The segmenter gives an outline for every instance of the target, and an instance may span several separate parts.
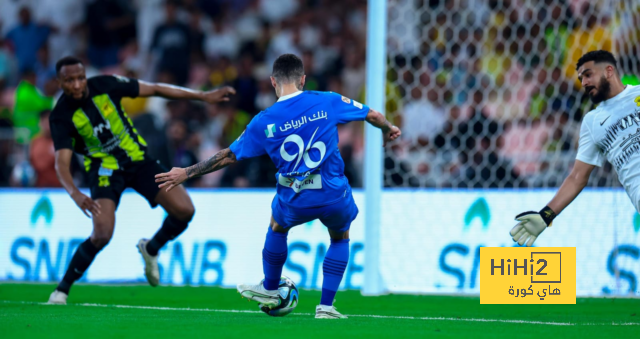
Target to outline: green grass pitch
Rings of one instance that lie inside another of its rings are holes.
[[[299,305],[292,315],[281,318],[273,318],[259,312],[256,303],[241,299],[236,290],[208,287],[193,287],[105,286],[79,284],[73,287],[68,306],[42,305],[56,285],[49,284],[9,284],[0,284],[0,338],[9,338],[198,338],[376,338],[380,337],[391,338],[429,337],[438,338],[636,338],[640,337],[640,299],[590,298],[577,300],[577,305],[480,305],[477,297],[390,295],[378,297],[362,297],[358,291],[343,291],[338,293],[336,307],[351,318],[343,320],[315,320],[313,315],[320,298],[320,291],[301,290]]]

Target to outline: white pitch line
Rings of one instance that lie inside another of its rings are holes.
[[[433,317],[394,316],[372,315],[360,315],[346,314],[350,317],[389,319],[417,320],[436,321],[482,322],[512,323],[517,324],[547,325],[556,326],[574,326],[578,325],[595,326],[638,326],[640,323],[625,322],[623,323],[587,323],[549,322],[521,320],[497,319],[469,318]],[[77,304],[69,304],[69,306],[98,307],[106,308],[139,309],[151,310],[172,311],[206,312],[219,313],[258,314],[262,311],[238,310],[227,310],[200,308],[180,308],[168,307],[146,306],[124,305],[116,305],[85,303],[79,303]],[[9,304],[23,304],[34,305],[61,306],[59,305],[53,305],[42,302],[12,301],[3,300],[2,303]],[[301,316],[310,316],[315,314],[309,313],[292,313],[292,315]]]

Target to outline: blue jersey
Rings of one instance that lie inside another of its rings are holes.
[[[336,202],[350,193],[350,187],[347,179],[344,175],[344,164],[338,148],[338,136],[337,125],[365,119],[369,111],[369,107],[353,100],[332,92],[305,91],[292,94],[281,98],[273,105],[253,118],[242,135],[229,147],[238,161],[248,158],[268,154],[278,169],[277,178],[277,197],[283,203],[296,207],[312,207],[328,205]]]

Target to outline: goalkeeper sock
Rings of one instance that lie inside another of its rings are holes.
[[[333,305],[334,298],[339,287],[349,260],[349,239],[336,240],[332,239],[331,244],[326,254],[323,264],[323,280],[321,301],[320,304],[329,306]]]
[[[89,238],[80,245],[75,252],[64,276],[62,280],[57,287],[56,290],[60,291],[68,295],[72,284],[77,280],[80,279],[83,274],[90,265],[100,250],[93,244]]]
[[[263,287],[267,290],[277,290],[279,285],[283,267],[287,258],[287,237],[288,233],[275,232],[269,227],[266,237],[265,245],[262,253],[263,261],[263,269],[265,277]]]

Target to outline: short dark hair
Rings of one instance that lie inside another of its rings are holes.
[[[82,61],[78,58],[73,56],[66,56],[57,61],[55,67],[56,71],[56,75],[59,75],[61,68],[65,66],[79,64],[84,65]]]
[[[273,66],[272,75],[278,83],[286,83],[284,84],[292,83],[301,78],[304,74],[304,69],[302,60],[295,55],[291,54],[283,54],[277,58],[274,62]]]
[[[614,66],[614,68],[617,68],[617,63],[616,59],[613,54],[608,51],[604,50],[594,50],[596,51],[591,51],[583,55],[578,61],[576,65],[576,70],[578,70],[581,66],[587,62],[592,61],[597,64],[603,62],[608,63]]]

